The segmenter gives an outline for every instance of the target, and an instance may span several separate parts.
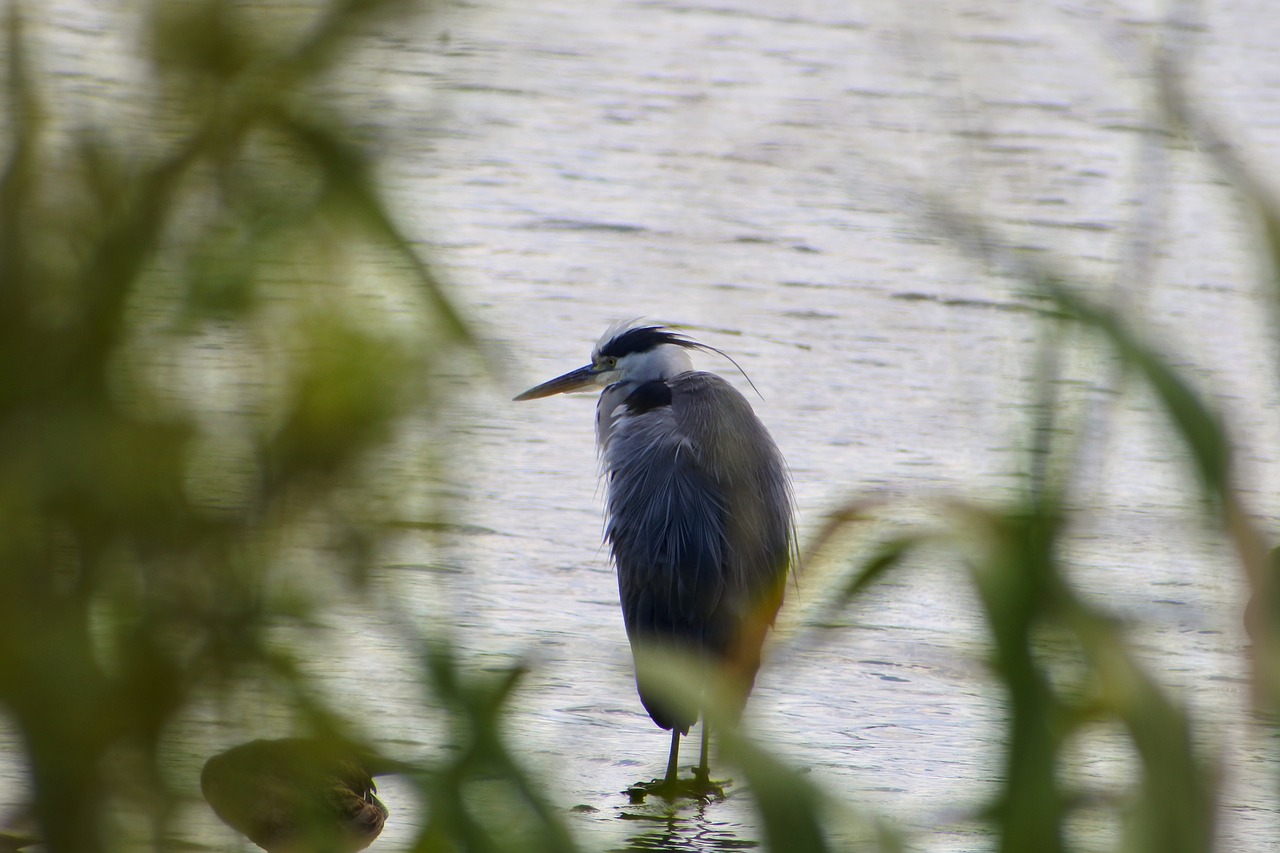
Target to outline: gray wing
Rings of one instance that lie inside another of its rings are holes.
[[[602,395],[600,419],[603,460],[608,486],[606,533],[617,567],[624,621],[632,644],[663,644],[723,661],[741,657],[744,641],[749,659],[743,663],[743,701],[759,664],[759,645],[779,606],[791,550],[791,497],[783,463],[774,443],[739,391],[714,374],[690,372],[670,380],[671,403],[631,415],[622,403],[626,388]],[[643,703],[660,726],[685,728],[697,719],[697,710],[669,708],[653,701],[642,680],[639,685]]]
[[[746,617],[742,609],[756,607],[761,597],[778,592],[778,605],[793,551],[793,501],[785,464],[778,448],[744,396],[728,382],[713,374],[692,371],[672,381],[673,411],[681,430],[699,447],[702,466],[721,487],[726,497],[726,569],[727,593],[740,618]],[[771,624],[777,605],[767,616]]]
[[[723,487],[707,472],[693,443],[681,432],[670,407],[666,406],[636,415],[623,415],[616,420],[603,457],[608,480],[606,533],[617,568],[624,620],[633,644],[639,638],[671,643],[686,648],[715,644],[706,632],[728,583],[724,575],[727,552],[725,515],[727,507]]]

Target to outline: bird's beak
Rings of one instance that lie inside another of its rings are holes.
[[[594,365],[587,365],[536,386],[515,397],[513,401],[523,401],[547,397],[552,395],[574,391],[593,385],[599,372]]]

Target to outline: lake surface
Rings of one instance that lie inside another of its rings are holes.
[[[1250,222],[1221,176],[1189,140],[1166,134],[1152,95],[1152,53],[1164,40],[1186,63],[1192,95],[1272,181],[1280,158],[1280,15],[1265,0],[1215,5],[1187,26],[1165,27],[1163,4],[705,0],[690,2],[474,0],[373,38],[342,85],[350,102],[376,109],[385,184],[408,232],[435,258],[482,334],[500,346],[510,373],[476,389],[456,420],[463,450],[445,485],[466,489],[465,525],[441,539],[406,533],[389,549],[382,574],[426,623],[453,623],[458,644],[482,661],[530,660],[511,730],[529,764],[541,771],[589,847],[686,850],[743,849],[760,839],[746,795],[676,815],[627,806],[622,789],[662,772],[668,743],[636,699],[611,565],[600,542],[602,497],[593,445],[593,396],[511,404],[515,392],[583,363],[609,321],[636,316],[678,324],[737,359],[761,393],[757,397],[727,361],[701,354],[698,366],[724,374],[745,389],[790,462],[803,539],[842,501],[867,496],[892,501],[902,519],[928,518],[930,498],[952,494],[998,504],[1022,486],[1041,315],[1022,283],[973,258],[924,216],[929,193],[987,222],[1010,243],[1059,260],[1073,282],[1100,298],[1118,299],[1229,416],[1249,507],[1274,534],[1280,485],[1276,358]],[[982,851],[990,845],[962,816],[989,796],[1000,769],[1001,697],[986,669],[979,611],[960,566],[937,554],[875,589],[836,626],[800,635],[796,626],[821,597],[822,573],[803,574],[789,593],[782,639],[760,675],[748,725],[842,801],[896,821],[927,851]],[[1222,756],[1221,850],[1270,851],[1280,836],[1274,746],[1249,715],[1239,569],[1205,523],[1192,478],[1152,399],[1131,382],[1101,410],[1100,442],[1077,471],[1078,516],[1069,547],[1078,586],[1128,620],[1144,661],[1193,708],[1204,745]],[[441,734],[420,719],[408,655],[370,625],[337,643],[330,676],[404,743],[431,746]],[[94,98],[90,44],[112,44],[110,18],[97,3],[50,4],[46,28],[69,87]],[[1126,778],[1127,757],[1115,738],[1097,737],[1073,771],[1105,788]],[[1074,400],[1115,379],[1107,354],[1082,341],[1062,388]],[[382,787],[394,816],[374,850],[396,850],[418,820],[407,793],[393,782]],[[440,486],[405,478],[409,504]],[[1081,830],[1105,850],[1106,827]],[[223,840],[210,815],[193,826]]]

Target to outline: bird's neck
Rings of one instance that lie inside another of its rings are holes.
[[[692,361],[685,347],[667,344],[642,353],[637,353],[627,357],[625,367],[623,381],[629,384],[638,384],[658,380],[667,380],[693,369]]]

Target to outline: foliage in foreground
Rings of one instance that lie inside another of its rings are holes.
[[[431,415],[448,402],[432,367],[477,350],[467,328],[384,209],[354,135],[358,121],[325,108],[323,82],[364,26],[407,5],[386,0],[341,0],[292,12],[262,28],[248,6],[214,0],[154,3],[147,17],[156,90],[130,104],[139,113],[128,148],[102,128],[71,127],[45,103],[17,4],[8,15],[8,145],[0,198],[0,702],[18,735],[32,784],[34,810],[52,851],[102,851],[167,845],[182,795],[161,769],[172,723],[237,691],[256,688],[292,702],[301,729],[347,736],[353,727],[314,690],[278,628],[312,625],[336,592],[357,596],[391,505],[372,473],[409,414],[432,423],[440,447],[449,439]],[[851,572],[830,605],[843,609],[927,540],[964,553],[990,635],[991,668],[1003,686],[1008,710],[1003,780],[983,821],[1002,851],[1067,851],[1066,825],[1083,800],[1058,773],[1067,743],[1102,719],[1121,725],[1142,768],[1120,812],[1126,851],[1213,850],[1214,779],[1184,710],[1135,659],[1118,624],[1072,589],[1059,547],[1071,517],[1063,477],[1077,448],[1064,446],[1051,375],[1045,375],[1024,497],[1014,506],[939,505],[940,530],[899,534]],[[445,645],[409,637],[423,649],[421,675],[430,700],[447,710],[456,750],[409,773],[428,813],[415,850],[575,850],[566,822],[515,759],[501,724],[520,671],[479,673]],[[1256,682],[1264,703],[1276,697],[1275,612],[1261,541],[1235,496],[1229,443],[1211,407],[1121,317],[1090,303],[1063,277],[1016,257],[1007,265],[1053,307],[1043,322],[1090,329],[1157,395],[1194,461],[1207,502],[1239,551],[1260,607]],[[722,746],[753,792],[767,846],[795,851],[832,849],[829,826],[842,809],[745,735],[730,732]],[[1263,212],[1271,257],[1280,257],[1280,209],[1254,191],[1245,171],[1220,144],[1211,147]],[[987,252],[1000,244],[976,225],[953,218],[958,242]],[[836,513],[815,554],[867,513]],[[397,294],[397,313],[369,307],[368,292]],[[898,850],[903,840],[881,830],[867,846]],[[1188,127],[1195,123],[1172,89],[1167,100]],[[501,821],[477,803],[505,803]],[[1044,651],[1047,636],[1069,659]]]
[[[52,851],[131,849],[142,835],[165,839],[180,795],[163,771],[162,741],[173,722],[230,693],[250,687],[296,700],[297,713],[317,731],[340,725],[335,709],[301,700],[313,693],[278,630],[284,624],[307,629],[334,585],[357,591],[386,505],[369,472],[409,412],[425,418],[444,401],[431,365],[471,349],[469,332],[383,208],[349,121],[326,107],[320,82],[348,49],[354,30],[402,4],[368,1],[299,10],[259,27],[240,3],[156,2],[138,36],[150,46],[153,89],[129,99],[129,141],[118,138],[123,128],[82,127],[47,103],[20,7],[10,3],[7,24],[7,158],[0,186],[0,666],[0,701],[18,734],[34,790],[33,810]],[[369,291],[394,295],[411,312],[407,323],[361,298]]]

